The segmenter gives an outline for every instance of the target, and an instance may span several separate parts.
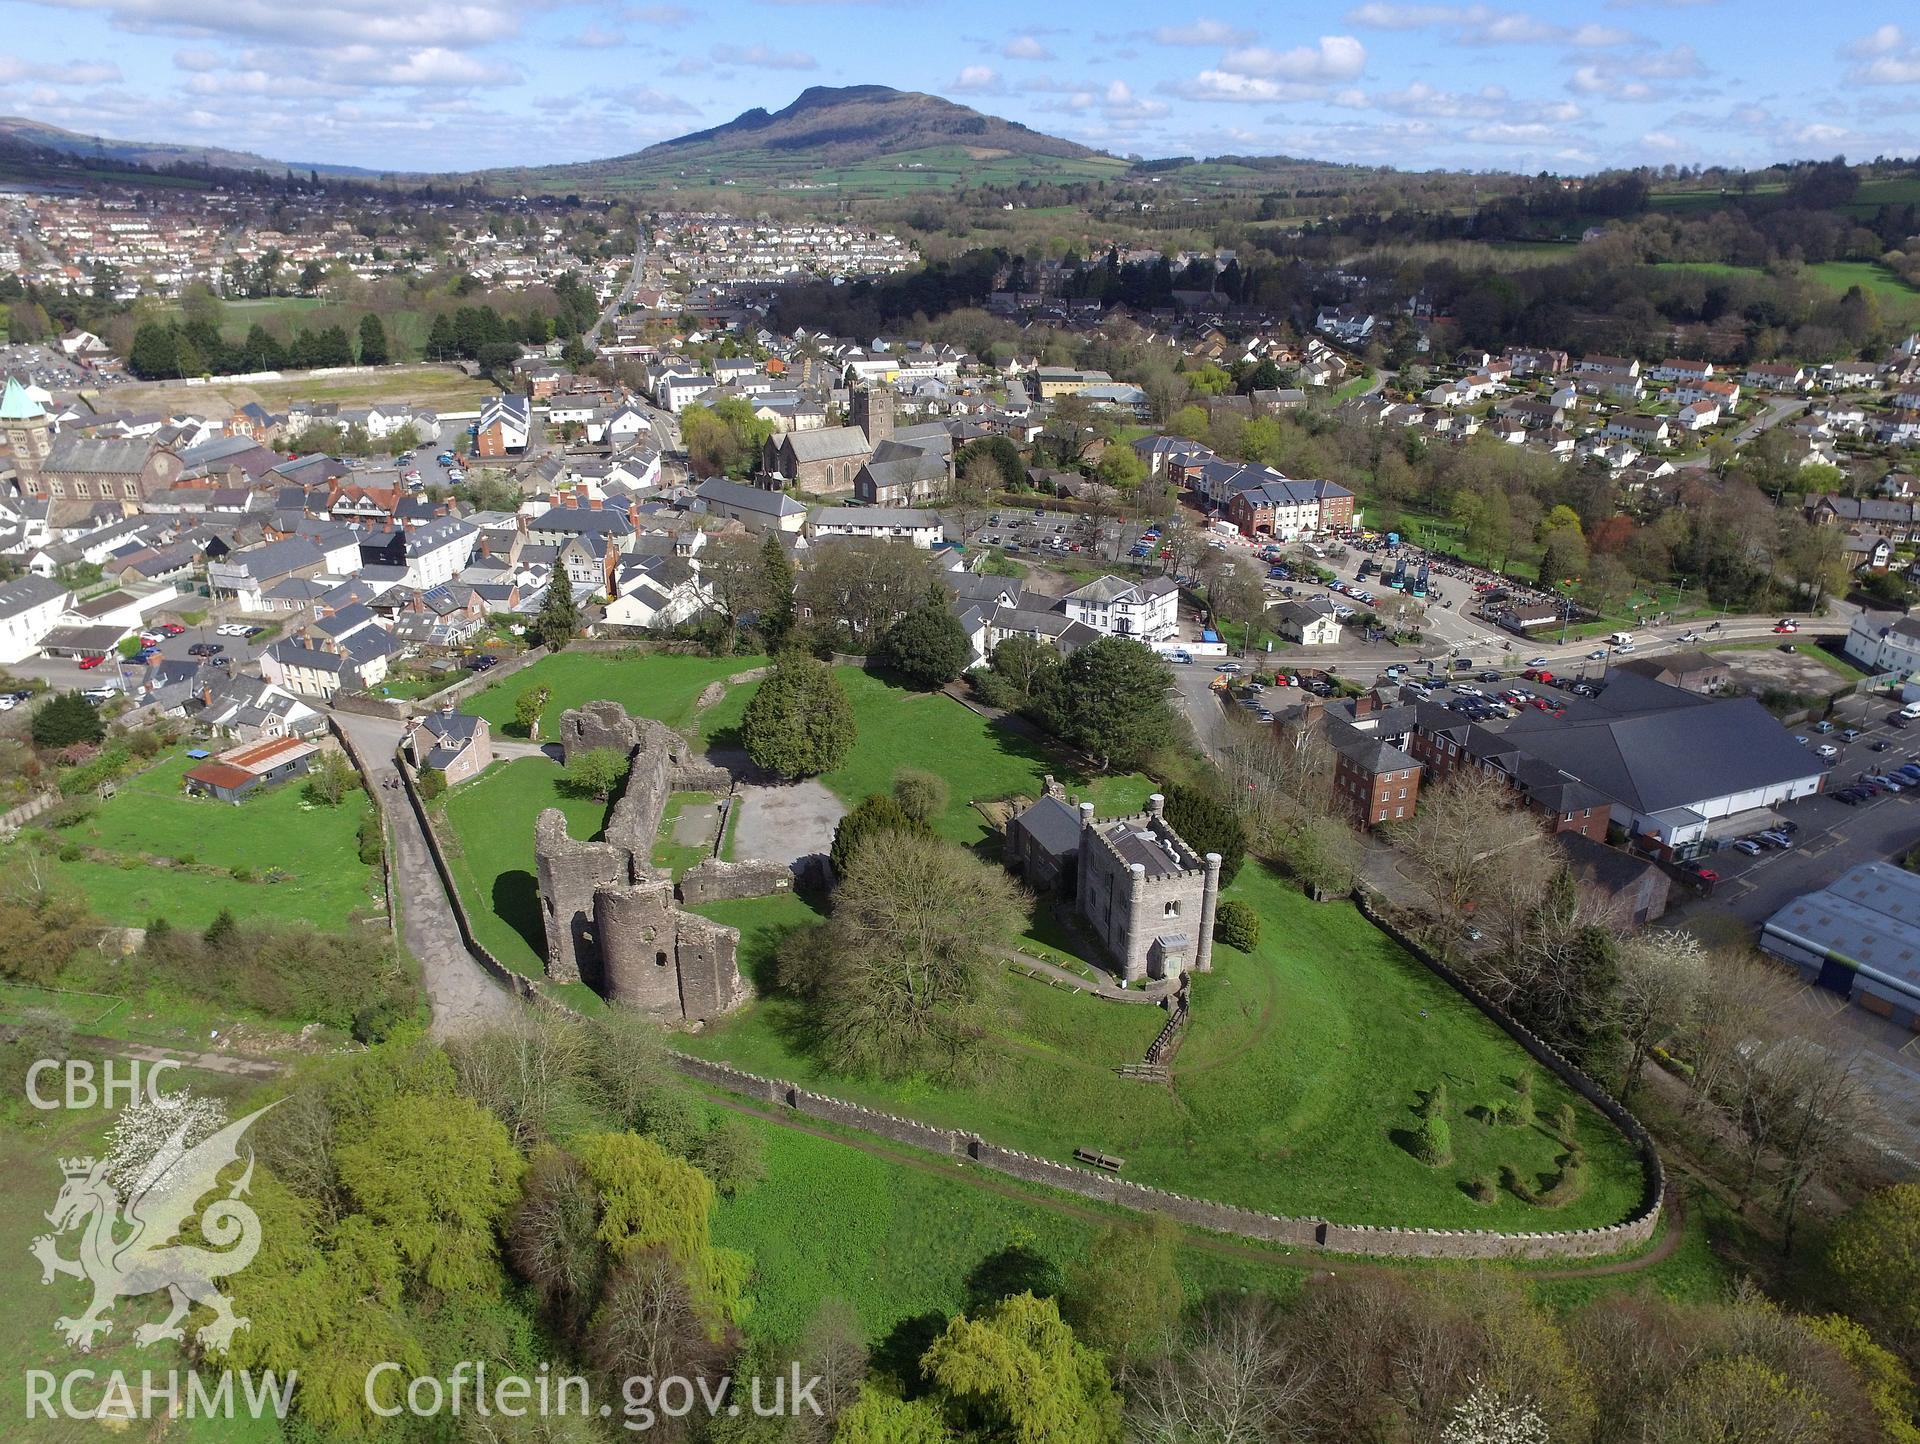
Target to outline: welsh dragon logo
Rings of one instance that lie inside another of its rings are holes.
[[[45,1216],[55,1231],[36,1238],[28,1250],[41,1262],[43,1285],[62,1275],[88,1279],[94,1288],[91,1304],[78,1318],[58,1318],[56,1328],[72,1347],[89,1352],[95,1336],[111,1333],[113,1322],[109,1315],[118,1298],[143,1296],[166,1289],[172,1306],[166,1320],[137,1328],[134,1339],[143,1348],[163,1339],[184,1340],[183,1318],[194,1303],[211,1307],[215,1317],[195,1332],[196,1343],[210,1352],[226,1352],[235,1330],[249,1326],[212,1281],[243,1270],[259,1250],[260,1230],[256,1212],[241,1199],[250,1186],[254,1162],[249,1148],[244,1170],[222,1196],[198,1211],[198,1201],[218,1186],[220,1173],[241,1159],[240,1142],[252,1123],[275,1104],[269,1104],[187,1148],[185,1125],[173,1133],[129,1187],[124,1203],[105,1159],[83,1157],[60,1160],[65,1179],[53,1208]],[[82,1229],[77,1258],[63,1258],[56,1251],[56,1235]],[[174,1241],[180,1230],[196,1214],[206,1247]]]

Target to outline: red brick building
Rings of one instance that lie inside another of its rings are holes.
[[[1335,755],[1333,786],[1335,800],[1366,826],[1405,821],[1415,815],[1423,767],[1412,755],[1386,740],[1341,723],[1330,723],[1327,734]]]

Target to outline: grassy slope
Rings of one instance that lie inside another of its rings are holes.
[[[486,718],[496,729],[503,729],[513,720],[515,699],[530,687],[544,684],[553,690],[546,714],[548,729],[557,728],[560,713],[595,699],[617,700],[633,714],[653,718],[675,728],[686,728],[694,719],[698,697],[707,685],[765,663],[761,657],[710,658],[690,655],[658,654],[626,656],[601,652],[573,651],[545,659],[472,697],[463,710]]]
[[[1494,1206],[1476,1205],[1457,1185],[1510,1164],[1531,1181],[1551,1169],[1560,1148],[1541,1128],[1493,1127],[1466,1116],[1468,1108],[1513,1098],[1511,1081],[1526,1061],[1506,1037],[1347,906],[1313,906],[1277,879],[1250,865],[1231,890],[1263,913],[1263,941],[1253,958],[1219,949],[1214,973],[1196,981],[1195,1017],[1170,1090],[1118,1078],[1110,1069],[1139,1058],[1145,1039],[1131,1033],[1158,1016],[1114,1018],[1121,1005],[1068,996],[1018,978],[1012,983],[1005,1035],[991,1044],[981,1080],[960,1086],[921,1079],[894,1084],[833,1078],[807,1053],[796,1008],[781,998],[761,1000],[729,1022],[687,1043],[691,1050],[886,1108],[977,1130],[996,1141],[1064,1160],[1083,1144],[1126,1157],[1128,1178],[1274,1211],[1319,1214],[1344,1222],[1534,1230],[1617,1221],[1637,1202],[1641,1180],[1630,1150],[1593,1112],[1581,1110],[1580,1135],[1590,1158],[1588,1189],[1560,1210],[1542,1211],[1505,1192]],[[1444,1078],[1449,1085],[1455,1164],[1434,1170],[1417,1163],[1393,1138],[1414,1126],[1417,1095]],[[771,933],[808,917],[804,902],[785,898],[702,910],[748,934],[743,961],[757,972],[764,965]],[[1570,1095],[1542,1074],[1534,1080],[1540,1116],[1547,1119]]]
[[[986,836],[986,823],[969,801],[1004,798],[1017,793],[1036,797],[1048,772],[1090,797],[1102,813],[1119,814],[1140,809],[1154,785],[1138,773],[1101,778],[1078,777],[1042,747],[1009,730],[996,727],[947,696],[907,691],[853,666],[837,669],[854,707],[860,737],[843,766],[822,776],[821,781],[850,806],[873,792],[887,792],[899,767],[916,767],[942,775],[950,787],[949,807],[936,822],[937,831],[950,840],[971,846]]]
[[[165,1437],[169,1444],[266,1444],[284,1437],[274,1420],[184,1418],[159,1425],[151,1435],[137,1428],[123,1433],[93,1419],[37,1419],[26,1424],[26,1369],[46,1369],[63,1379],[71,1369],[91,1369],[97,1378],[74,1384],[75,1404],[85,1410],[101,1400],[111,1370],[129,1374],[137,1406],[142,1370],[153,1371],[160,1386],[167,1371],[188,1366],[178,1346],[164,1342],[143,1348],[136,1345],[133,1332],[140,1324],[159,1321],[167,1313],[163,1295],[118,1300],[113,1311],[114,1327],[86,1357],[70,1350],[53,1328],[55,1318],[83,1311],[90,1293],[84,1281],[63,1277],[50,1287],[39,1286],[39,1270],[26,1256],[27,1241],[49,1230],[43,1215],[60,1188],[59,1157],[102,1152],[113,1114],[101,1109],[32,1113],[21,1103],[9,1102],[6,1122],[0,1125],[0,1233],[20,1250],[8,1273],[10,1307],[0,1314],[0,1417],[7,1418],[6,1437],[41,1444],[96,1444],[104,1438],[143,1439]],[[230,1117],[245,1113],[244,1095],[251,1086],[224,1075],[190,1070],[166,1083],[171,1092],[184,1080],[196,1093],[228,1099]],[[60,1238],[59,1252],[72,1258],[78,1245],[75,1234]],[[164,1422],[165,1401],[155,1406]]]
[[[336,930],[353,914],[377,908],[373,872],[358,860],[355,833],[370,801],[358,790],[338,808],[306,805],[297,780],[233,805],[185,796],[180,778],[194,763],[182,753],[137,778],[125,782],[82,823],[54,834],[59,840],[113,853],[129,865],[87,859],[67,863],[42,854],[41,864],[86,895],[95,911],[110,922],[137,927],[161,916],[181,927],[202,929],[225,907],[239,916],[301,921]],[[153,868],[141,858],[189,856],[221,873]],[[292,876],[276,883],[236,881],[225,870],[244,866],[259,873],[275,866]]]
[[[544,975],[545,943],[534,868],[534,828],[541,811],[556,806],[566,814],[571,835],[583,841],[599,837],[607,809],[596,801],[563,795],[557,785],[562,772],[550,759],[527,757],[495,764],[482,777],[448,792],[441,805],[449,834],[459,840],[450,862],[477,936],[506,965],[535,978]]]

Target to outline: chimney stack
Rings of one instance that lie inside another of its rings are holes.
[[[1094,824],[1094,804],[1084,801],[1079,804],[1080,825],[1083,832],[1091,829]]]
[[[1162,818],[1165,801],[1163,793],[1155,792],[1148,797],[1146,811],[1150,817],[1157,820]]]

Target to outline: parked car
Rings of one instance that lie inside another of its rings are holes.
[[[480,653],[467,658],[466,665],[468,669],[477,673],[487,671],[498,665],[499,659],[496,655],[488,653]]]
[[[1816,755],[1824,759],[1830,759],[1837,758],[1839,749],[1831,743],[1822,743],[1815,749]]]
[[[184,634],[187,629],[178,623],[161,623],[157,630],[167,637],[176,637]]]
[[[266,627],[258,625],[252,625],[243,628],[241,635],[247,639],[251,639],[265,632]]]
[[[97,705],[112,699],[120,694],[119,688],[111,686],[101,686],[87,689],[82,694],[88,701]]]
[[[105,660],[104,655],[90,655],[80,658],[78,665],[80,670],[91,670],[100,666]]]
[[[223,644],[211,642],[202,642],[189,645],[188,652],[190,656],[207,657],[212,657],[224,651]]]
[[[1852,727],[1846,727],[1840,734],[1843,741],[1850,743],[1858,738],[1861,734],[1860,729]]]
[[[1834,730],[1835,724],[1829,719],[1823,719],[1814,725],[1813,730],[1817,733],[1825,734],[1830,733]]]
[[[1847,806],[1856,806],[1864,799],[1865,794],[1855,787],[1847,787],[1830,794],[1833,799]]]
[[[1738,839],[1731,844],[1731,848],[1751,856],[1759,856],[1763,850],[1760,845],[1747,839]]]
[[[1713,883],[1719,881],[1719,874],[1713,869],[1698,862],[1689,862],[1681,865],[1682,872],[1702,882]]]

